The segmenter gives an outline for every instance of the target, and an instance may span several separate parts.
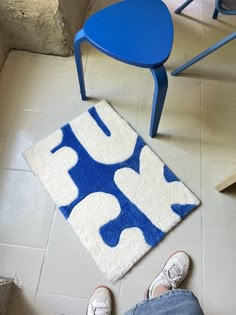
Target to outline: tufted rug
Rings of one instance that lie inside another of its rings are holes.
[[[101,101],[96,105],[23,153],[25,158],[63,214],[65,218],[71,225],[74,231],[93,258],[101,270],[110,281],[115,281],[122,277],[144,254],[159,243],[167,233],[198,205],[199,201],[185,185],[179,180],[142,139],[114,109],[105,101]]]

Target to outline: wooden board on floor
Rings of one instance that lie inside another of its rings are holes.
[[[234,184],[235,182],[236,184],[236,170],[233,170],[235,171],[223,179],[217,186],[216,184],[216,189],[220,192],[230,186]]]

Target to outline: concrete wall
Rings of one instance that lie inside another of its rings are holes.
[[[67,55],[70,51],[60,13],[58,9],[58,0],[12,0],[0,0],[0,20],[5,34],[8,39],[11,48],[21,49],[38,52]]]
[[[64,22],[67,30],[70,36],[70,40],[74,41],[73,40],[73,38],[76,32],[82,27],[87,9],[88,8],[89,0],[59,0],[59,7],[62,13],[63,19]]]
[[[89,0],[0,0],[0,22],[9,44],[9,48],[21,49],[36,52],[59,55],[71,55],[74,32],[82,25],[84,16],[88,5]]]
[[[2,29],[0,25],[0,72],[1,70],[1,69],[7,55],[8,50],[9,52],[9,47],[6,39],[5,34],[4,34]]]

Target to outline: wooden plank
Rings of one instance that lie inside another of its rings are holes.
[[[224,178],[220,183],[215,186],[216,189],[220,192],[230,186],[234,184],[235,182],[236,184],[236,170],[234,170],[231,174]]]

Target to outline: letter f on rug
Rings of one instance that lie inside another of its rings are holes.
[[[45,139],[32,146],[24,152],[24,156],[34,172],[39,178],[50,195],[71,225],[76,234],[92,256],[101,270],[110,281],[116,281],[122,276],[151,248],[157,245],[164,236],[190,212],[199,205],[199,201],[185,185],[179,180],[128,124],[107,102],[102,101]]]

